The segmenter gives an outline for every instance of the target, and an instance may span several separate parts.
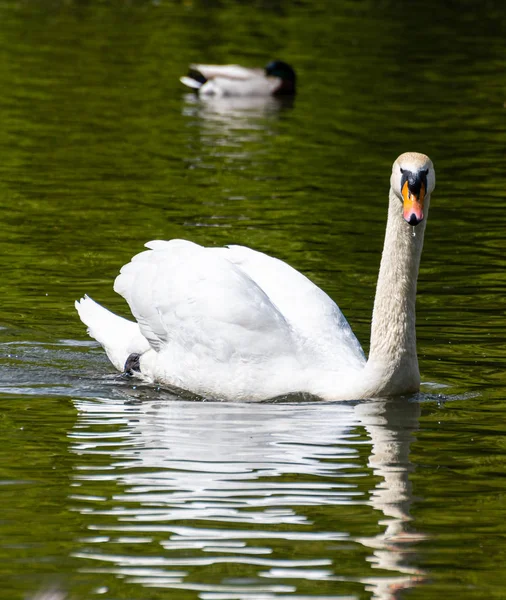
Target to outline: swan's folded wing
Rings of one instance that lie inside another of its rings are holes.
[[[200,73],[208,80],[220,77],[228,79],[243,80],[243,81],[251,78],[264,76],[265,72],[261,69],[254,69],[232,64],[228,65],[217,65],[195,64],[190,64],[190,71],[196,71]]]
[[[169,242],[154,241],[146,245],[151,249],[134,257],[131,262],[124,266],[116,279],[114,289],[126,299],[142,333],[156,351],[165,350],[170,344],[196,356],[206,356],[220,362],[237,361],[258,362],[267,361],[273,356],[293,355],[297,344],[290,326],[284,317],[254,280],[240,268],[219,254],[189,242],[173,240]]]
[[[360,344],[340,309],[330,297],[306,277],[283,261],[243,246],[231,246],[227,248],[209,249],[225,257],[239,267],[261,287],[299,336],[306,341],[307,347],[306,355],[312,355],[317,366],[334,370],[342,368],[360,369],[365,363],[366,359]]]

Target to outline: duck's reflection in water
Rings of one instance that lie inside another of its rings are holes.
[[[267,152],[269,139],[277,130],[275,125],[280,114],[293,106],[294,99],[289,97],[221,97],[200,98],[188,93],[183,106],[183,113],[188,119],[188,143],[190,152],[188,160],[191,168],[215,168],[214,159],[218,157],[226,160],[220,162],[220,168],[233,169],[241,169],[245,160],[250,168],[252,159]],[[192,158],[191,148],[196,152]]]
[[[272,96],[264,97],[260,96],[230,97],[212,97],[202,98],[192,94],[186,94],[184,98],[185,103],[183,109],[183,114],[190,117],[200,117],[203,121],[214,122],[222,122],[229,120],[232,126],[237,119],[259,118],[271,115],[275,115],[282,110],[292,108],[296,99],[290,96],[282,96],[278,97]]]
[[[75,400],[80,415],[73,435],[73,450],[79,457],[72,488],[72,501],[85,519],[90,534],[77,556],[86,560],[87,570],[118,575],[128,584],[196,591],[207,599],[292,597],[314,599],[315,581],[325,582],[325,598],[354,597],[365,589],[381,600],[397,598],[397,590],[413,587],[424,580],[416,566],[416,543],[424,537],[410,530],[411,495],[409,450],[418,424],[419,405],[402,400],[380,400],[355,404],[301,403],[279,404],[238,404],[171,401],[169,396],[127,402],[108,399],[90,401]],[[376,535],[359,535],[374,530],[381,532]],[[364,546],[371,551],[364,562]]]

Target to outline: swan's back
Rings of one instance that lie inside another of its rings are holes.
[[[219,253],[248,274],[267,294],[271,300],[304,341],[306,352],[310,354],[317,366],[324,369],[348,368],[355,369],[362,368],[365,363],[365,356],[357,339],[339,307],[327,294],[306,277],[283,261],[246,247],[238,246],[231,246],[227,248],[218,248],[209,250]]]
[[[286,386],[295,385],[291,392],[304,383],[295,381],[286,373],[298,373],[302,379],[305,372],[312,369],[339,371],[359,370],[365,365],[365,358],[358,342],[337,305],[322,291],[304,276],[281,261],[243,247],[207,248],[182,240],[149,242],[148,248],[123,267],[113,288],[126,299],[144,335],[157,355],[152,369],[165,371],[159,378],[166,379],[169,371],[174,374],[174,385],[188,377],[194,377],[202,388],[219,387],[212,382],[222,378],[252,381],[259,377],[276,378]]]

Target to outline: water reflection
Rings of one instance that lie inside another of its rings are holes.
[[[201,98],[189,93],[184,98],[183,115],[189,119],[189,146],[197,145],[197,156],[190,159],[190,163],[201,168],[215,167],[205,162],[217,159],[225,159],[226,166],[229,170],[235,162],[240,161],[236,168],[242,169],[241,164],[245,159],[251,159],[254,155],[266,153],[265,144],[274,133],[273,124],[279,112],[293,106],[294,98],[258,97],[217,97]],[[247,162],[244,166],[251,166]]]
[[[295,100],[292,96],[282,97],[267,96],[235,97],[200,97],[193,94],[184,95],[185,104],[183,111],[183,115],[191,117],[197,116],[205,122],[222,124],[226,123],[232,127],[239,128],[247,120],[273,115],[284,109],[288,109],[294,106]],[[251,122],[250,126],[255,127]]]
[[[413,502],[412,487],[409,477],[414,468],[409,458],[411,444],[414,440],[414,433],[418,428],[421,409],[419,402],[408,402],[404,399],[391,399],[380,402],[359,403],[354,410],[369,434],[372,446],[368,464],[381,480],[371,492],[371,505],[384,516],[377,522],[385,527],[385,531],[374,537],[361,539],[363,544],[373,549],[373,556],[369,559],[375,567],[398,573],[398,577],[388,578],[376,578],[369,582],[375,597],[387,599],[393,597],[394,591],[410,588],[423,581],[423,573],[418,569],[407,564],[416,542],[426,539],[425,534],[410,530],[411,515],[410,509]]]
[[[356,405],[312,403],[244,405],[173,401],[161,397],[141,400],[75,400],[80,415],[71,436],[73,452],[79,457],[73,478],[72,501],[86,522],[89,535],[81,540],[82,548],[77,554],[87,572],[115,574],[130,584],[195,591],[208,600],[231,598],[271,598],[288,594],[295,598],[314,598],[314,581],[324,582],[325,598],[341,598],[368,589],[377,600],[395,599],[398,590],[414,587],[422,581],[422,574],[412,566],[417,543],[424,536],[410,531],[410,509],[413,499],[409,476],[413,468],[408,455],[418,424],[420,405],[403,399],[365,402]],[[364,562],[364,547],[369,551]]]

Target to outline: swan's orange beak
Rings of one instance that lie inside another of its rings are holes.
[[[402,188],[403,204],[403,216],[406,222],[414,226],[418,225],[424,218],[423,207],[426,189],[425,185],[422,181],[419,186],[419,191],[415,191],[406,180]]]

